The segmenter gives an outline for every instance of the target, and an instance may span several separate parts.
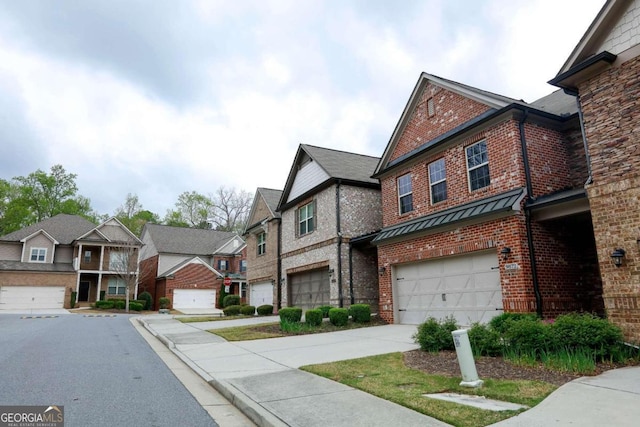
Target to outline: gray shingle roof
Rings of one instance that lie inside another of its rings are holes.
[[[66,272],[75,273],[72,263],[31,263],[15,261],[0,260],[0,271],[21,271],[44,272]]]
[[[565,94],[563,90],[560,89],[531,103],[530,105],[535,108],[543,111],[561,116],[571,115],[577,113],[578,109],[575,97]]]
[[[96,227],[96,225],[84,218],[76,215],[63,214],[59,214],[55,216],[44,220],[40,222],[0,237],[0,240],[7,241],[19,241],[28,236],[40,230],[44,230],[61,244],[66,245],[71,244],[74,240]]]
[[[168,253],[192,255],[210,255],[214,253],[232,238],[237,235],[235,233],[212,230],[177,227],[147,223],[146,228],[156,249],[160,253]]]
[[[302,143],[301,148],[306,152],[333,178],[362,182],[367,183],[378,184],[379,180],[371,178],[380,159],[379,157],[375,157],[336,150],[318,147]]]
[[[423,232],[439,227],[453,223],[499,212],[506,212],[514,209],[524,196],[525,190],[520,188],[501,194],[455,207],[439,212],[382,229],[373,242],[378,243],[386,240],[416,233]]]
[[[279,218],[280,214],[277,210],[278,204],[283,192],[282,190],[269,189],[265,188],[258,188],[257,190],[263,197],[267,205],[274,215],[275,217]]]

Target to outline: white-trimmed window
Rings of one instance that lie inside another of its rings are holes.
[[[121,278],[115,277],[111,277],[108,281],[108,295],[125,295],[126,285],[125,281]]]
[[[263,232],[257,235],[257,254],[258,256],[263,255],[266,253],[266,233]]]
[[[446,169],[444,158],[432,162],[428,165],[431,199],[432,204],[438,203],[447,199]]]
[[[84,261],[85,263],[89,263],[91,262],[91,258],[92,252],[90,250],[86,250],[85,252],[84,250]]]
[[[466,148],[467,169],[468,171],[469,187],[471,191],[479,189],[490,185],[489,165],[486,141],[483,140]]]
[[[228,261],[226,260],[218,260],[218,270],[220,271],[224,271],[228,270]]]
[[[299,208],[297,212],[298,224],[298,236],[305,235],[314,231],[314,202],[311,202]]]
[[[398,191],[399,209],[400,215],[404,214],[413,210],[412,192],[412,179],[410,173],[402,176],[398,178],[397,183]]]
[[[247,260],[240,260],[240,272],[246,272],[247,268]]]
[[[46,258],[47,250],[46,248],[31,248],[30,258],[30,262],[40,262],[42,263],[46,262]]]

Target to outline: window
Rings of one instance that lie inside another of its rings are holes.
[[[226,260],[218,260],[218,270],[223,271],[227,270],[228,268],[228,261]]]
[[[240,294],[241,298],[246,298],[247,294],[247,285],[245,284],[241,284],[240,290],[241,288]]]
[[[108,295],[125,295],[126,285],[125,281],[122,278],[113,277],[108,279]]]
[[[446,172],[445,163],[445,159],[440,159],[433,162],[428,165],[429,176],[431,196],[431,200],[432,204],[438,203],[447,199]]]
[[[471,191],[485,187],[490,184],[489,168],[486,141],[482,141],[466,148],[467,165],[469,182],[470,189]]]
[[[298,235],[301,236],[310,233],[314,231],[314,201],[303,206],[298,209]]]
[[[266,253],[266,233],[262,232],[257,237],[257,254],[258,256],[263,255]]]
[[[116,251],[111,251],[109,257],[109,270],[114,271],[124,272],[128,271],[128,258],[126,252]]]
[[[90,263],[91,261],[91,255],[92,255],[91,251],[85,251],[84,254],[84,262],[86,263]]]
[[[240,260],[240,270],[241,272],[245,272],[247,269],[247,260]]]
[[[45,248],[31,248],[30,261],[31,262],[43,262],[43,264],[46,260],[46,257],[47,249]]]
[[[411,174],[407,174],[398,178],[397,184],[398,186],[399,208],[401,215],[413,210],[412,195],[412,187]]]
[[[428,117],[433,117],[431,116],[435,115],[435,109],[434,102],[433,98],[429,98],[427,101],[427,105]]]

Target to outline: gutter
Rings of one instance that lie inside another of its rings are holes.
[[[342,277],[342,235],[341,228],[340,205],[340,191],[341,181],[339,178],[336,183],[336,231],[338,239],[337,246],[337,268],[339,300],[339,307],[342,308],[343,306],[343,300]]]
[[[277,310],[279,311],[282,307],[282,282],[283,278],[281,277],[282,271],[281,249],[282,241],[282,223],[281,219],[278,219],[277,246],[277,281],[276,285],[277,293]]]
[[[538,278],[534,244],[533,243],[533,236],[531,214],[530,209],[525,208],[525,219],[527,239],[531,267],[534,295],[535,295],[537,316],[542,317],[543,313],[542,306],[542,296],[539,287],[539,282]],[[525,130],[524,125],[529,113],[529,109],[524,109],[524,114],[518,123],[521,146],[524,166],[527,192],[527,197],[531,200],[535,200],[533,191],[530,167],[528,159],[528,154],[526,144]]]

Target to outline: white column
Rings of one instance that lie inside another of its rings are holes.
[[[99,266],[99,270],[97,286],[97,290],[96,301],[98,301],[100,297],[100,295],[102,279],[103,263],[104,259],[104,245],[101,245],[100,262]]]

